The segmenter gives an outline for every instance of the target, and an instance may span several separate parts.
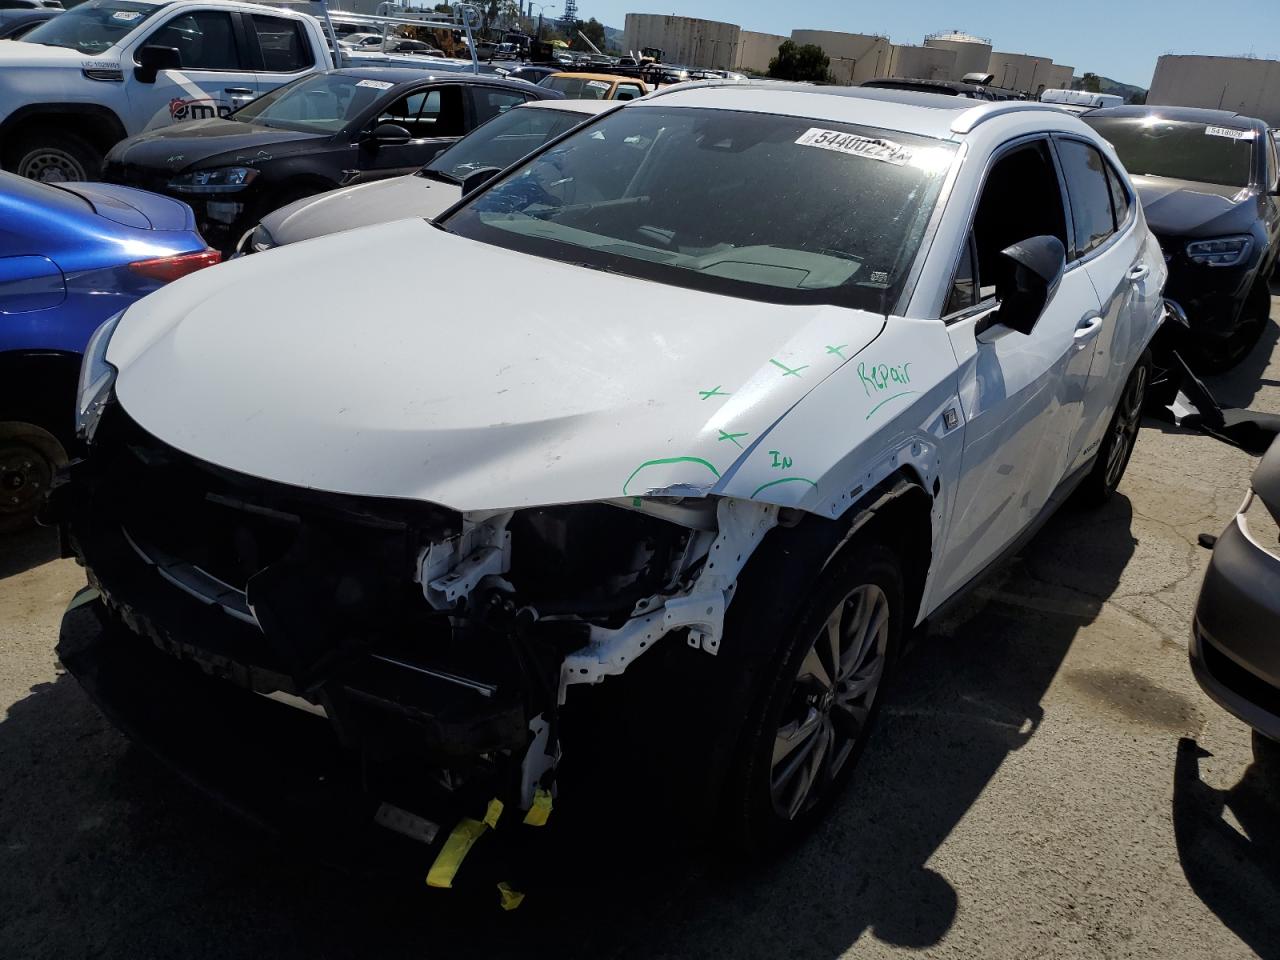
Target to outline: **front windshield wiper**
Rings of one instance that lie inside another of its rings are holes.
[[[461,186],[462,180],[451,175],[427,166],[424,166],[417,171],[417,175],[426,178],[435,180],[453,185]]]

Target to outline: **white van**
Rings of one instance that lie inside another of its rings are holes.
[[[1058,105],[1073,112],[1079,113],[1098,108],[1120,106],[1125,103],[1124,98],[1118,95],[1076,90],[1060,89],[1045,89],[1040,96],[1040,102]]]

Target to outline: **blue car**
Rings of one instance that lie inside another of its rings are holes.
[[[173,279],[220,260],[198,233],[191,208],[180,201],[131,188],[95,183],[44,184],[0,172],[0,531],[23,523],[41,503],[55,471],[75,447],[74,406],[81,355],[91,334],[104,320]]]

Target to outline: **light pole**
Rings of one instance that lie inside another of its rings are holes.
[[[546,9],[554,9],[556,5],[553,3],[545,3],[541,4],[530,1],[529,6],[530,11],[535,7],[539,8],[539,13],[536,34],[536,39],[540,41],[541,37],[543,22],[543,11]]]

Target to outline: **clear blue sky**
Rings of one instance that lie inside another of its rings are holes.
[[[925,34],[956,29],[992,39],[995,50],[1042,55],[1075,67],[1077,76],[1089,70],[1122,82],[1149,87],[1157,58],[1164,53],[1227,55],[1251,54],[1260,58],[1280,59],[1280,0],[811,0],[807,3],[751,0],[578,0],[580,18],[593,17],[612,27],[623,28],[626,12],[673,14],[734,22],[745,29],[787,35],[795,28],[824,29],[886,34],[896,43],[921,43]],[[563,10],[563,0],[558,1],[554,11]]]

